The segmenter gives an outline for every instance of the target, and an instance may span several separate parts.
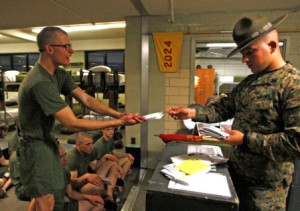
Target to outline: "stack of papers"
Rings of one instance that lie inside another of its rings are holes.
[[[223,139],[228,137],[229,135],[229,134],[225,132],[214,126],[210,125],[205,125],[198,123],[197,124],[198,132],[201,133],[203,133],[207,135],[212,137],[217,138]]]
[[[226,197],[231,197],[231,194],[226,176],[218,173],[214,172],[211,166],[215,164],[227,162],[227,158],[224,158],[220,146],[205,145],[189,144],[187,150],[187,154],[180,155],[171,157],[172,164],[164,165],[161,171],[164,175],[170,179],[168,186],[168,188],[180,190],[190,191],[200,193],[223,196]]]
[[[210,172],[209,172],[196,181],[191,185],[184,185],[180,183],[174,181],[170,181],[168,187],[172,189],[182,190],[195,192],[204,194],[208,194],[221,196],[226,197],[231,197],[231,194],[226,176],[221,174]]]
[[[211,166],[209,164],[195,161],[191,160],[187,160],[179,164],[171,164],[165,165],[161,171],[164,175],[170,179],[170,181],[184,185],[189,185],[193,183],[193,181],[198,179],[202,176],[201,175],[205,174],[211,170]]]
[[[175,165],[171,164],[169,165],[165,165],[161,171],[164,175],[170,179],[170,180],[183,185],[188,185],[188,184],[185,180],[186,174],[182,172],[177,169]]]
[[[201,178],[210,171],[212,170],[211,165],[226,163],[228,159],[224,158],[220,146],[204,145],[188,145],[187,154],[180,155],[171,157],[172,163],[163,166],[161,172],[172,181],[179,184],[184,185],[190,185],[194,183]]]
[[[187,154],[175,156],[171,157],[172,162],[177,164],[183,161],[188,159],[201,160],[205,160],[206,162],[210,162],[211,165],[214,165],[227,163],[228,160],[229,159],[224,157],[220,147],[219,146],[205,145],[188,145],[188,147]]]
[[[211,156],[219,156],[223,157],[223,154],[221,148],[219,146],[207,145],[188,145],[187,152],[188,155],[194,154],[200,156],[199,154],[203,154]]]

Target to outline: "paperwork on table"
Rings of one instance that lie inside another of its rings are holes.
[[[210,162],[210,164],[220,164],[227,163],[228,159],[224,157],[220,147],[219,146],[205,145],[188,145],[187,152],[187,154],[176,156],[171,157],[171,161],[174,163],[178,163],[188,159],[192,159],[205,160]]]
[[[205,194],[216,195],[226,197],[231,197],[231,194],[226,176],[218,173],[210,172],[208,173],[203,175],[196,181],[191,185],[184,185],[175,181],[170,180],[168,187],[168,188],[173,189],[189,191],[199,193]]]
[[[180,155],[171,157],[172,163],[163,166],[161,171],[166,177],[170,179],[168,187],[174,189],[187,190],[191,191],[225,196],[230,196],[230,193],[228,185],[226,176],[213,172],[215,168],[215,164],[227,163],[227,159],[223,157],[223,155],[220,146],[202,145],[188,145],[187,154]],[[208,184],[211,187],[207,188]]]

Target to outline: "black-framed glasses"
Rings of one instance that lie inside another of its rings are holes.
[[[103,130],[108,131],[114,131],[114,128],[112,127],[108,127],[110,128],[106,128]]]
[[[49,46],[56,47],[60,47],[64,49],[68,50],[72,49],[72,44],[65,44],[63,45],[51,45]]]

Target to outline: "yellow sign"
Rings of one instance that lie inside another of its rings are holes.
[[[183,37],[183,33],[181,32],[158,32],[153,34],[155,44],[158,63],[159,63],[160,71],[172,73],[177,71],[179,67],[179,65],[181,50]]]

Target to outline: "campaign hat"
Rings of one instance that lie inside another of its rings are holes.
[[[232,36],[234,40],[237,45],[238,46],[227,55],[228,58],[232,56],[241,51],[265,35],[273,30],[281,23],[282,23],[287,16],[287,14],[286,14],[271,22],[269,22],[266,17],[259,15],[254,15],[246,17],[241,18],[236,24],[234,27]]]

